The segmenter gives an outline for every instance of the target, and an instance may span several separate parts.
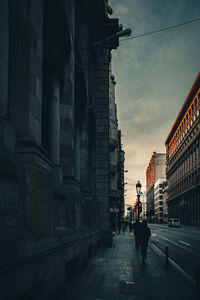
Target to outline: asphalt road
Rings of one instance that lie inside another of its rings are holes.
[[[184,273],[186,278],[196,281],[196,271],[199,266],[200,269],[200,229],[190,228],[169,228],[166,225],[152,224],[147,225],[151,228],[152,237],[151,235],[150,244],[153,249],[157,250],[165,254],[165,247],[168,247],[169,257],[180,272]]]

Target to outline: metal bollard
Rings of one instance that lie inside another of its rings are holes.
[[[199,300],[200,298],[200,267],[199,265],[196,269],[196,300]]]
[[[170,265],[169,264],[169,253],[168,246],[166,246],[165,249],[165,256],[166,266]]]

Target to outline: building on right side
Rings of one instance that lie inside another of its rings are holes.
[[[155,221],[157,223],[163,223],[164,221],[164,208],[163,185],[166,180],[165,177],[160,177],[162,178],[158,178],[154,185],[154,203]]]
[[[165,178],[166,160],[166,155],[165,153],[161,153],[153,152],[153,154],[151,158],[148,166],[146,170],[146,186],[147,206],[146,216],[149,222],[155,222],[155,199],[154,190],[156,181],[160,178]],[[162,213],[159,209],[159,216],[162,217]]]
[[[168,181],[168,217],[179,217],[182,224],[186,225],[199,226],[200,224],[200,71],[182,107],[177,117],[165,142],[166,148],[166,174]]]

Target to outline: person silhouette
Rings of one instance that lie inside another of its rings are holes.
[[[140,227],[141,225],[138,218],[135,223],[133,225],[133,229],[135,237],[135,245],[137,250],[139,250],[140,240]]]
[[[147,225],[147,221],[145,220],[143,220],[140,226],[140,241],[141,247],[142,261],[144,262],[147,256],[147,252],[149,237],[151,236],[151,232],[150,229]]]

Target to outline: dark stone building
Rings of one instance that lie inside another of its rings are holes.
[[[111,50],[118,48],[118,38],[114,37],[105,43],[93,46],[96,41],[103,40],[119,31],[118,19],[109,18],[106,0],[77,0],[19,0],[1,0],[0,5],[0,112],[0,258],[0,299],[57,299],[65,283],[84,266],[100,245],[112,245],[110,225],[109,204],[110,191],[109,126],[110,72]]]
[[[109,113],[109,184],[109,206],[111,226],[112,230],[116,231],[119,223],[121,222],[124,200],[124,160],[122,156],[123,152],[121,145],[121,132],[118,128],[117,110],[117,106],[115,100],[115,87],[116,83],[115,79],[113,75],[111,75],[110,80],[110,90]]]
[[[184,103],[166,140],[167,166],[166,173],[168,181],[168,211],[169,217],[178,217],[181,219],[181,223],[187,225],[200,226],[200,73],[199,73]]]
[[[124,208],[125,203],[124,198],[125,191],[124,186],[125,186],[124,179],[124,172],[127,172],[127,169],[126,171],[124,170],[125,158],[125,153],[123,149],[122,150],[121,136],[122,138],[121,130],[118,130],[118,145],[119,149],[118,154],[118,173],[117,171],[118,177],[118,182],[119,200],[119,212],[118,221],[121,221],[124,216],[125,209]]]

